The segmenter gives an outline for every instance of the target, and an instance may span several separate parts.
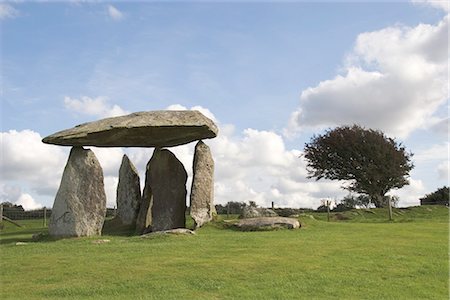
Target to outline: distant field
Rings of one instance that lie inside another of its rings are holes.
[[[1,271],[1,299],[12,299],[68,298],[77,299],[93,298],[98,299],[449,299],[449,270],[448,253],[449,247],[448,208],[441,206],[424,206],[394,211],[395,222],[387,222],[387,211],[380,209],[368,211],[356,210],[331,216],[332,222],[326,222],[327,214],[313,213],[299,216],[303,227],[296,231],[283,230],[268,232],[239,232],[223,228],[222,216],[214,223],[200,229],[196,236],[162,236],[146,239],[117,234],[110,230],[110,234],[100,238],[111,240],[107,243],[93,244],[99,237],[66,239],[54,241],[48,238],[38,242],[31,242],[32,233],[46,232],[41,220],[20,222],[25,228],[18,228],[6,223],[0,235]],[[23,245],[15,245],[20,241],[27,242]]]

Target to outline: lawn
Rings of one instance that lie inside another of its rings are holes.
[[[159,236],[148,239],[123,235],[107,235],[102,237],[65,239],[54,241],[48,238],[38,242],[31,242],[31,234],[46,231],[41,221],[24,221],[24,228],[15,228],[7,223],[0,236],[1,240],[1,299],[73,298],[118,299],[448,299],[449,288],[448,236],[448,208],[428,206],[395,211],[395,222],[386,222],[387,212],[382,210],[345,212],[348,220],[337,221],[332,215],[332,222],[326,222],[326,214],[314,213],[300,216],[302,228],[294,231],[286,230],[255,232],[241,232],[225,229],[220,221],[200,228],[195,236]],[[99,244],[92,243],[99,239],[107,239],[111,242]],[[16,241],[25,241],[24,245],[16,245]]]

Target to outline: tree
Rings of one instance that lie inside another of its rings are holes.
[[[372,203],[377,207],[385,207],[385,193],[394,188],[400,188],[408,184],[409,171],[414,167],[411,161],[412,153],[408,153],[403,145],[386,136],[381,131],[364,128],[358,125],[343,126],[328,130],[322,135],[314,135],[309,143],[305,143],[304,156],[307,162],[308,178],[339,180],[345,180],[349,183],[342,188],[356,193],[368,195]]]
[[[420,198],[421,205],[449,205],[449,200],[450,196],[449,195],[450,191],[449,187],[445,186],[443,187],[438,189],[434,192],[430,194],[426,194],[423,198]]]

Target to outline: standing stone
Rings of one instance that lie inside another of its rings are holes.
[[[182,163],[177,159],[173,153],[166,149],[162,149],[156,148],[154,153],[147,166],[146,185],[147,199],[150,199],[151,219],[151,225],[152,231],[160,231],[185,227],[186,193],[186,189],[187,173]]]
[[[71,151],[68,161],[65,167],[60,186],[55,199],[50,220],[49,229],[50,236],[85,236],[100,235],[106,213],[106,198],[103,180],[103,171],[97,159],[91,150],[87,150],[81,147],[74,147]]]
[[[193,167],[193,178],[190,199],[190,213],[195,223],[196,228],[200,227],[211,220],[215,212],[214,201],[214,162],[209,147],[201,141],[199,141],[195,148]]]
[[[152,216],[151,211],[152,206],[153,202],[153,198],[149,181],[150,171],[149,173],[149,168],[150,160],[146,167],[146,176],[144,189],[142,197],[140,204],[140,207],[136,223],[136,234],[143,234],[151,231]]]
[[[127,155],[124,155],[122,161],[119,172],[119,180],[117,190],[117,217],[121,220],[122,224],[127,225],[132,225],[136,224],[137,217],[139,212],[139,208],[141,200],[140,181],[139,177],[138,172],[135,167],[129,159]]]

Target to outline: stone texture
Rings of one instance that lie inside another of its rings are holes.
[[[122,161],[119,171],[119,180],[117,188],[117,217],[121,220],[122,224],[127,225],[136,224],[137,216],[138,216],[141,199],[140,182],[138,172],[135,167],[129,159],[127,155],[124,155]]]
[[[151,162],[149,161],[146,167],[146,175],[145,184],[143,192],[138,215],[136,223],[136,234],[143,234],[151,231],[152,215],[151,210],[153,202],[153,197],[151,189],[149,180],[150,176],[149,166]]]
[[[106,213],[106,198],[103,180],[103,171],[97,159],[92,151],[84,149],[81,147],[74,147],[71,151],[68,161],[65,167],[60,186],[55,199],[49,224],[49,234],[52,236],[85,236],[100,235]]]
[[[197,234],[193,231],[185,228],[179,228],[175,229],[160,231],[153,232],[141,235],[140,237],[143,238],[149,238],[160,235],[165,235],[169,234],[176,235],[193,235]]]
[[[245,206],[240,216],[240,218],[248,218],[267,217],[276,217],[279,215],[271,209],[263,208],[249,206]]]
[[[173,153],[166,149],[162,149],[156,148],[152,157],[147,165],[146,178],[143,201],[145,204],[147,201],[151,215],[151,231],[162,231],[172,229],[185,227],[186,193],[186,188],[187,174],[183,165],[175,156]]]
[[[190,200],[190,214],[194,220],[196,229],[211,220],[215,212],[214,201],[214,162],[209,148],[203,141],[199,141],[195,148],[193,167],[193,176]]]
[[[281,228],[293,229],[300,228],[300,224],[297,219],[281,217],[261,217],[255,218],[243,219],[232,225],[240,230],[245,231],[273,230]]]
[[[181,145],[197,140],[216,137],[218,130],[215,123],[198,111],[189,111],[159,111],[137,112],[129,115],[104,119],[79,125],[73,128],[61,131],[46,137],[43,140],[44,143],[68,146],[86,146],[109,147],[167,147]]]

